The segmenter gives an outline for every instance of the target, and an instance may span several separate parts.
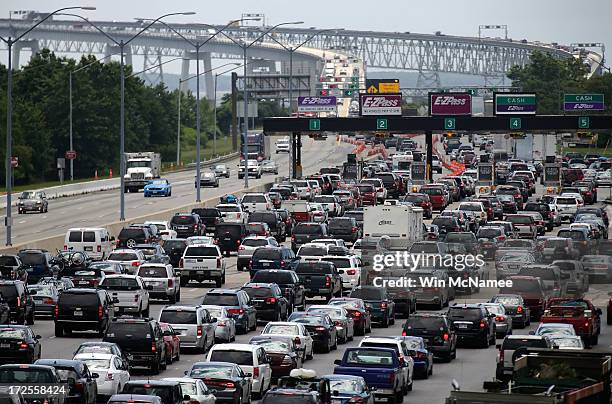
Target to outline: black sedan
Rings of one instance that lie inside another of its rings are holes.
[[[96,373],[91,373],[81,360],[54,359],[39,359],[34,363],[37,365],[44,365],[53,367],[57,370],[62,382],[67,383],[69,379],[74,379],[74,385],[70,386],[70,389],[66,398],[66,403],[91,404],[95,404],[97,397],[97,384],[95,379],[100,376]]]
[[[303,312],[293,312],[287,321],[293,322],[302,323],[311,334],[313,341],[314,347],[326,353],[336,349],[338,344],[338,336],[336,326],[329,316],[325,314],[310,314]]]
[[[289,376],[291,371],[302,367],[302,360],[300,354],[299,349],[294,340],[291,336],[275,335],[267,335],[265,336],[255,336],[250,339],[249,344],[262,346],[267,354],[270,358],[270,365],[272,372],[272,378],[276,379],[283,376]]]
[[[214,393],[217,403],[229,403],[250,402],[251,392],[251,378],[247,376],[238,365],[227,362],[197,362],[192,365],[191,370],[185,371],[185,375],[191,378],[203,380],[208,387],[216,391]]]
[[[0,362],[7,363],[32,363],[41,357],[41,349],[40,336],[34,334],[30,327],[19,325],[0,325]]]

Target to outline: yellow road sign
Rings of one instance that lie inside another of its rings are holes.
[[[380,82],[378,87],[380,87],[378,89],[380,93],[399,93],[400,91],[400,86],[399,81],[397,82],[392,82],[394,83],[386,82]]]
[[[369,88],[368,86],[367,93],[374,94],[379,92],[377,87],[373,85],[372,84]]]

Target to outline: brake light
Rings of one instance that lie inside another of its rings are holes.
[[[203,335],[203,329],[202,325],[198,325],[197,328],[197,337],[202,337]]]
[[[100,305],[98,307],[98,316],[99,320],[102,320],[103,318],[103,307],[104,306]]]
[[[380,306],[381,306],[382,309],[386,309],[387,308],[387,304],[386,302],[382,302]]]
[[[280,262],[280,267],[283,268],[285,267],[285,261],[283,260],[281,261]]]
[[[407,336],[407,335],[406,331],[402,331],[402,336]]]
[[[268,297],[270,298],[266,298],[265,301],[266,304],[275,304],[276,302],[276,298],[272,297]]]
[[[358,227],[352,227],[351,231],[352,233],[356,233],[358,229],[356,228]]]
[[[68,250],[68,246],[66,245],[64,245],[64,251],[67,251]]]
[[[357,311],[351,313],[354,315],[352,316],[357,318],[361,316],[361,313]]]
[[[505,317],[503,316],[496,316],[495,319],[497,321],[505,321]]]
[[[221,258],[217,258],[217,260],[216,258],[217,268],[221,268]]]
[[[295,235],[292,235],[291,238],[292,242],[295,242],[296,238]]]
[[[331,285],[331,278],[328,276],[326,276],[325,281],[325,286],[328,287]]]
[[[484,320],[481,320],[479,325],[481,329],[482,328],[485,328],[486,326],[486,324]]]
[[[101,252],[101,245],[97,245],[97,251],[98,253]]]
[[[17,300],[17,306],[21,306],[21,299],[18,295]]]
[[[155,343],[154,340],[151,344],[151,352],[156,352],[157,350],[157,348]]]
[[[449,335],[448,333],[444,333],[443,335],[443,339],[444,341],[448,341],[449,339]]]
[[[168,279],[168,288],[172,288],[173,286],[174,280],[172,279]]]
[[[21,349],[26,349],[30,346],[28,344],[24,342],[20,342],[19,347]]]
[[[500,363],[504,361],[504,351],[500,346],[499,353],[499,361]]]
[[[523,308],[522,306],[518,306],[517,309],[517,313],[519,313],[519,314],[523,312]]]
[[[55,306],[54,314],[55,312],[55,314],[56,319],[59,315],[59,306],[57,303]]]
[[[354,275],[356,274],[356,270],[354,269],[350,269],[345,272],[349,275]]]
[[[106,376],[106,380],[108,381],[112,381],[113,379],[113,374],[109,372],[108,372]]]
[[[244,313],[244,310],[242,309],[228,309],[228,312],[233,315],[240,315]]]
[[[181,258],[179,261],[179,268],[183,268],[184,262],[185,261]]]
[[[131,266],[134,267],[138,267],[142,264],[140,262],[136,261],[135,261],[131,263]]]
[[[252,259],[250,260],[249,261],[249,269],[252,269],[253,263]]]
[[[241,245],[238,249],[240,251],[246,250],[245,249],[245,247]]]
[[[43,303],[46,304],[54,304],[54,303],[53,299],[49,298],[47,298],[43,300]]]

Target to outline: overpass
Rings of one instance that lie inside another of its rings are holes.
[[[337,30],[322,33],[312,39],[306,48],[300,48],[294,55],[294,74],[311,74],[314,78],[319,74],[325,51],[359,57],[368,68],[378,68],[415,71],[419,73],[418,87],[440,87],[440,73],[457,73],[483,76],[487,80],[503,78],[511,66],[527,64],[531,52],[540,51],[559,59],[574,57],[578,54],[593,69],[599,67],[592,60],[603,60],[602,56],[592,52],[561,45],[510,39],[469,37],[446,35],[441,33],[429,34],[351,30]],[[115,49],[104,36],[82,21],[68,20],[49,20],[27,36],[28,40],[15,46],[16,63],[21,49],[29,48],[34,52],[43,47],[59,53],[96,54],[111,55]],[[156,25],[136,40],[127,51],[126,59],[130,64],[132,55],[144,55],[145,68],[159,63],[163,57],[177,57],[192,58],[190,46],[163,25]],[[288,53],[267,36],[250,50],[251,58],[261,59],[264,66],[273,67],[268,61],[281,61],[281,73],[288,74]],[[210,65],[211,58],[239,58],[242,50],[228,39],[219,36],[202,48],[205,71]],[[126,39],[142,28],[143,21],[124,22],[108,21],[92,21],[105,31],[119,39]],[[280,27],[273,32],[274,39],[287,45],[300,43],[315,32],[315,28],[294,28]],[[192,39],[206,39],[211,33],[211,26],[204,24],[172,24],[173,28]],[[237,27],[226,29],[227,34],[237,39],[254,40],[262,33],[259,27]],[[0,19],[0,35],[8,36],[29,26],[32,21]],[[183,63],[182,77],[189,75],[189,61]],[[212,73],[206,77],[207,88],[212,79]],[[219,25],[213,29],[223,28]]]

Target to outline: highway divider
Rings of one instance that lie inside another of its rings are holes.
[[[65,197],[74,196],[97,192],[119,189],[120,185],[120,178],[116,178],[90,181],[84,182],[63,184],[63,185],[31,190],[44,191],[49,200]],[[239,156],[239,152],[235,152],[214,159],[203,161],[201,167],[208,167],[212,165],[230,160]],[[182,168],[163,173],[166,174],[195,170],[196,163],[186,165]],[[6,194],[0,196],[0,209],[6,209]],[[17,196],[12,199],[12,206],[16,206],[19,202]]]

